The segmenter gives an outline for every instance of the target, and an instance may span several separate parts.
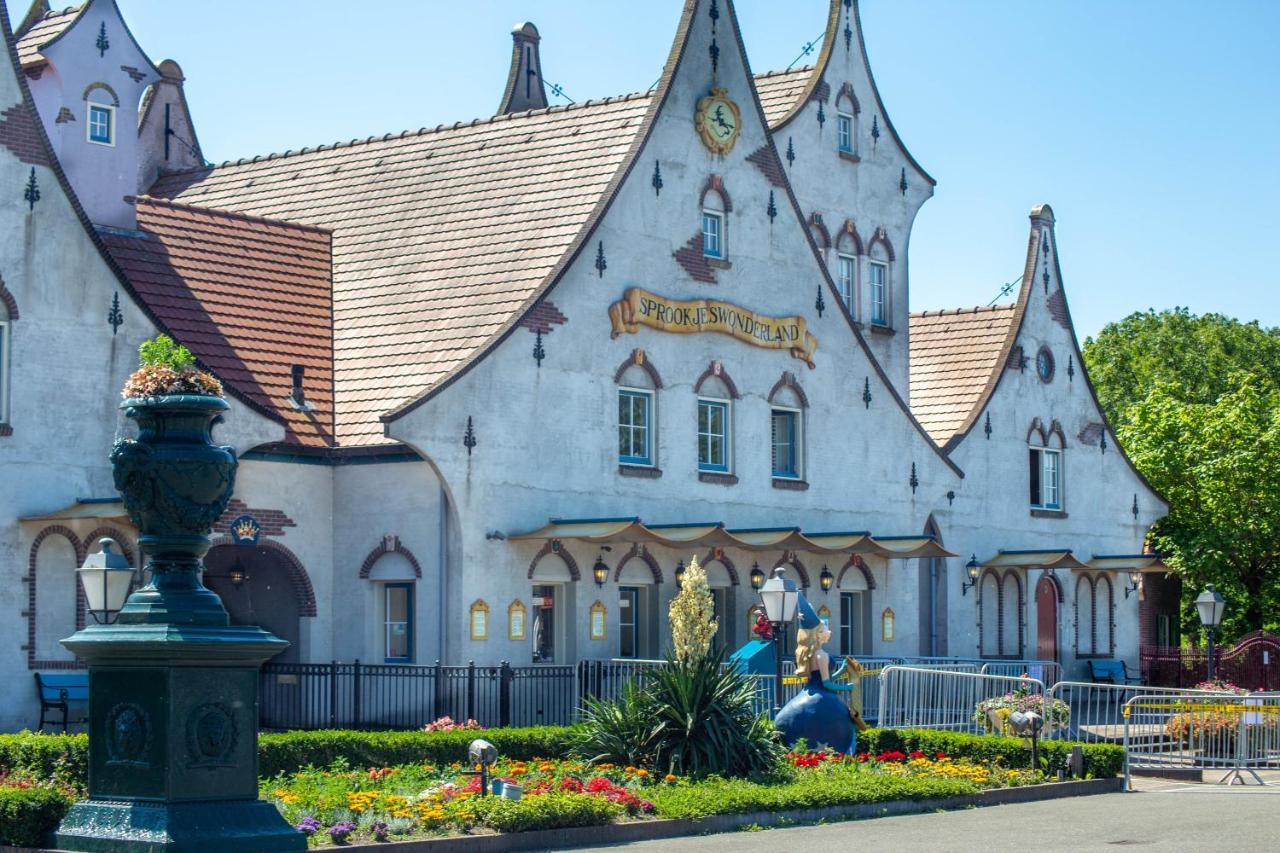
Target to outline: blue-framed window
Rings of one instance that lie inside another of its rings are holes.
[[[729,444],[730,426],[729,403],[725,401],[698,399],[698,467],[700,471],[717,472],[724,473],[730,471]]]
[[[87,126],[88,140],[95,143],[110,145],[114,144],[113,130],[114,118],[114,112],[111,107],[97,104],[90,104],[88,108]]]
[[[625,389],[618,392],[618,423],[619,463],[629,465],[653,465],[653,428],[653,396],[650,392]]]
[[[413,599],[414,583],[389,583],[384,585],[384,631],[385,643],[384,654],[386,663],[412,663],[414,656],[414,606]]]
[[[782,478],[799,478],[799,412],[782,409],[773,409],[771,415],[772,465],[772,476]]]
[[[838,150],[845,153],[854,153],[854,116],[844,113],[837,114],[836,131]]]
[[[706,258],[723,259],[725,253],[724,248],[724,227],[725,223],[723,213],[716,211],[706,210],[703,214],[703,253]]]
[[[869,292],[871,304],[871,323],[878,325],[888,325],[887,303],[888,267],[884,262],[872,261],[868,265]]]
[[[855,306],[856,259],[853,255],[839,254],[837,260],[837,281],[842,299],[851,315],[856,317]]]

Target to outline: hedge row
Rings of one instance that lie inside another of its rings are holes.
[[[1031,754],[1026,739],[988,735],[978,735],[932,730],[873,729],[858,735],[858,749],[875,755],[888,751],[935,753],[941,751],[954,758],[967,758],[977,762],[994,762],[1011,769],[1030,768]],[[1122,746],[1112,744],[1082,743],[1042,740],[1039,745],[1040,755],[1054,768],[1064,765],[1074,746],[1082,746],[1085,773],[1092,778],[1114,777],[1122,772],[1125,752]]]
[[[72,804],[70,799],[54,790],[33,788],[29,789],[7,788],[0,787],[0,845],[19,847],[40,847],[50,842],[51,834]]]

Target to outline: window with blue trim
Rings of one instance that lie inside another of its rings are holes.
[[[619,463],[626,465],[653,465],[652,440],[652,420],[653,396],[650,392],[626,389],[618,391],[618,421]]]
[[[414,583],[390,583],[384,585],[385,605],[384,615],[385,637],[385,662],[390,663],[412,663],[414,654],[414,616],[413,597]]]
[[[887,289],[888,277],[888,265],[878,261],[872,261],[868,266],[869,289],[871,305],[871,323],[878,325],[888,325],[888,311],[887,307],[888,295]]]
[[[88,110],[87,125],[88,141],[95,143],[109,145],[114,144],[113,133],[113,126],[114,112],[112,107],[94,104],[90,104]]]
[[[705,257],[716,259],[724,259],[724,216],[722,212],[708,210],[703,212],[703,253]]]
[[[791,410],[773,409],[771,416],[772,460],[772,476],[780,478],[799,478],[799,412]]]
[[[837,116],[837,125],[836,123],[838,151],[851,154],[854,152],[854,120],[852,115],[840,112]]]
[[[726,473],[730,470],[729,457],[729,403],[725,401],[702,399],[698,399],[698,469],[702,471]]]

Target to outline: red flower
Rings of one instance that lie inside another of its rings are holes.
[[[908,757],[913,760],[918,759],[922,759],[926,757],[924,753],[920,751],[912,751]]]
[[[946,752],[939,751],[935,753],[935,758],[939,760],[947,758]]]
[[[877,756],[875,760],[879,762],[899,762],[904,761],[907,757],[904,753],[895,750],[893,751],[886,751]]]
[[[613,783],[609,780],[603,777],[594,777],[587,783],[586,790],[591,793],[603,793],[613,791],[614,787]]]
[[[864,763],[870,760],[871,756],[867,753],[857,753],[856,760],[861,763]]]
[[[560,789],[562,792],[581,793],[585,790],[581,781],[575,777],[566,777],[560,784]]]

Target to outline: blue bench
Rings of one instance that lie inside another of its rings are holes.
[[[83,671],[67,673],[33,673],[41,705],[40,731],[46,724],[57,725],[59,721],[53,714],[61,713],[61,725],[63,733],[67,732],[69,723],[86,723],[88,718],[89,686],[88,673]]]
[[[1123,660],[1107,659],[1105,660],[1090,660],[1089,664],[1092,681],[1096,683],[1125,684],[1135,684],[1140,683],[1140,679],[1130,677],[1127,672],[1127,666]]]

